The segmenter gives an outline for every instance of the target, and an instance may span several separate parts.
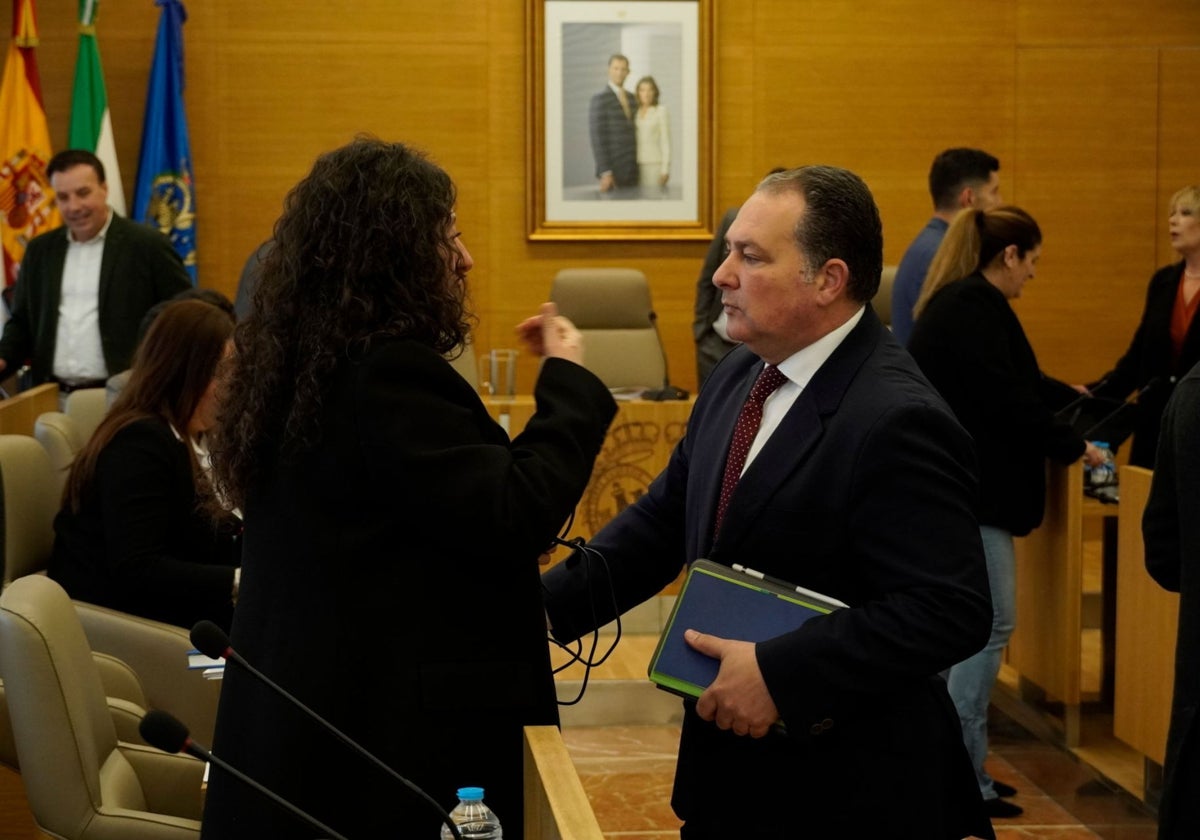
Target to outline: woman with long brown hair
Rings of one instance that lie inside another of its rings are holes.
[[[1009,301],[1019,297],[1026,283],[1033,278],[1041,252],[1042,234],[1035,220],[1020,207],[1002,206],[988,210],[966,209],[954,219],[933,259],[915,308],[916,322],[907,348],[974,440],[980,473],[979,522],[993,604],[992,635],[981,651],[950,669],[948,682],[987,811],[991,817],[1016,817],[1023,809],[998,797],[1013,793],[997,785],[983,767],[988,752],[987,709],[1003,651],[1015,626],[1015,561],[1012,537],[1026,535],[1042,521],[1045,502],[1045,458],[1068,464],[1082,457],[1090,464],[1100,463],[1101,451],[1056,420],[1050,405],[1049,378],[1042,375],[1035,354]],[[1060,393],[1070,387],[1058,383]]]
[[[64,492],[63,508],[55,519],[56,538],[49,573],[73,598],[185,627],[206,618],[227,626],[231,621],[239,552],[237,517],[218,513],[197,450],[216,421],[218,374],[230,350],[233,322],[228,314],[208,303],[193,300],[170,303],[156,318],[135,354],[130,381],[72,465]]]

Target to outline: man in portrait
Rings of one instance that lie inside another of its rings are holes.
[[[589,108],[589,129],[595,164],[595,174],[601,194],[613,198],[627,190],[635,191],[639,180],[635,116],[637,104],[633,94],[624,88],[623,84],[630,71],[628,58],[620,54],[613,54],[608,61],[608,82],[604,89],[593,96]]]

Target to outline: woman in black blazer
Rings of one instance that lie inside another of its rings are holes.
[[[1200,305],[1200,205],[1200,186],[1188,186],[1175,193],[1169,204],[1169,230],[1172,246],[1183,258],[1180,262],[1160,268],[1151,278],[1140,323],[1127,350],[1112,370],[1087,387],[1094,396],[1124,399],[1136,390],[1140,390],[1134,433],[1129,460],[1131,464],[1153,469],[1162,414],[1177,381],[1200,360],[1200,319],[1194,316]]]
[[[915,309],[917,319],[907,348],[975,441],[980,469],[979,524],[987,562],[994,614],[991,637],[981,652],[951,668],[948,681],[987,810],[994,818],[1020,815],[1022,809],[997,797],[1012,791],[996,784],[983,768],[987,753],[987,707],[1004,648],[1015,626],[1015,564],[1012,537],[1026,535],[1041,522],[1045,501],[1045,458],[1071,463],[1082,455],[1089,464],[1099,463],[1103,453],[1055,419],[1047,400],[1052,384],[1039,370],[1036,357],[1009,302],[1034,275],[1041,248],[1041,233],[1035,221],[1019,207],[1001,207],[988,210],[965,209],[953,222],[933,260]]]
[[[156,318],[136,352],[129,382],[72,466],[65,489],[63,507],[55,520],[56,540],[48,572],[73,598],[189,628],[203,618],[230,626],[239,557],[240,522],[211,503],[210,485],[201,462],[203,439],[215,422],[217,407],[217,371],[232,347],[233,322],[229,314],[206,302],[191,300],[170,303]]]
[[[459,786],[482,786],[508,837],[523,837],[523,725],[558,723],[538,560],[581,497],[616,408],[605,386],[582,366],[579,332],[549,304],[517,329],[534,353],[545,357],[534,390],[537,413],[511,442],[473,389],[444,357],[467,337],[466,276],[473,264],[455,224],[455,188],[444,171],[404,145],[362,139],[320,157],[311,172],[289,195],[254,295],[251,315],[238,327],[236,365],[213,455],[219,486],[245,515],[244,574],[231,640],[242,656],[450,810]],[[222,689],[214,747],[222,757],[348,837],[436,837],[440,820],[434,809],[237,670],[229,668]],[[202,831],[205,838],[312,837],[312,833],[254,792],[218,772],[210,782]]]

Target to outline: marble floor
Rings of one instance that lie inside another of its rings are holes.
[[[592,673],[583,703],[563,710],[563,736],[605,836],[611,840],[653,840],[678,836],[679,822],[668,806],[679,731],[679,704],[671,695],[649,688],[643,672],[653,646],[653,637],[632,634],[624,638],[611,659]],[[1108,840],[1153,840],[1156,834],[1156,817],[1141,801],[1035,728],[1027,728],[998,704],[991,709],[989,772],[1019,790],[1013,801],[1026,811],[1021,817],[995,821],[998,840],[1075,840],[1087,837]],[[560,697],[573,696],[577,687],[578,668],[560,674]]]
[[[1018,789],[1018,794],[1011,800],[1026,810],[1020,817],[994,821],[998,840],[1029,838],[1064,840],[1099,838],[1106,840],[1154,840],[1157,820],[1140,801],[1101,777],[1067,751],[1038,739],[1011,719],[993,709],[989,773]],[[563,736],[606,838],[613,840],[648,840],[677,837],[679,822],[668,806],[678,734],[678,725],[645,725],[637,726],[565,726]]]

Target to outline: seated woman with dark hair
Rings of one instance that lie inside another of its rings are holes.
[[[171,303],[156,319],[135,354],[130,381],[73,464],[65,489],[63,507],[55,520],[56,539],[49,574],[74,598],[187,628],[205,617],[229,628],[238,576],[240,522],[231,514],[219,514],[201,461],[203,438],[216,420],[218,372],[232,350],[233,321],[227,313],[207,303],[195,300]]]

